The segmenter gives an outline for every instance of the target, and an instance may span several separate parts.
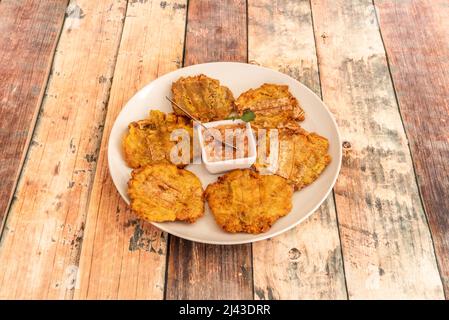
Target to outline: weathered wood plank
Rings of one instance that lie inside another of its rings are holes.
[[[166,299],[253,299],[252,284],[251,245],[226,246],[208,245],[190,242],[176,237],[171,237],[168,263],[166,295]],[[247,61],[246,8],[246,3],[242,0],[215,1],[211,0],[191,0],[189,3],[186,42],[184,65],[213,61]]]
[[[49,82],[28,155],[24,165],[16,194],[5,228],[0,250],[0,298],[71,298],[73,295],[85,219],[87,200],[94,173],[112,75],[121,34],[126,1],[100,1],[78,0],[68,5],[66,18],[56,53]]]
[[[382,33],[405,129],[407,133],[418,178],[418,182],[433,237],[434,244],[445,291],[447,298],[449,294],[449,131],[449,3],[443,0],[433,1],[417,1],[375,1]]]
[[[185,66],[201,63],[216,61],[230,61],[247,62],[247,36],[246,3],[242,0],[227,0],[223,1],[203,0],[194,0],[189,1],[184,63]]]
[[[253,258],[255,299],[343,299],[347,298],[333,195],[330,195],[317,212],[293,230],[269,240],[253,243]],[[261,1],[249,1],[248,14],[248,57],[251,62],[282,71],[299,80],[320,95],[320,87],[311,13],[309,0],[280,0],[275,2],[267,0]]]
[[[351,1],[321,1],[311,0],[323,98],[336,116],[342,133],[344,152],[342,171],[335,187],[336,202],[349,298],[443,298],[442,284],[438,273],[429,230],[416,185],[410,153],[396,102],[372,1],[367,0]]]
[[[158,76],[178,68],[182,57],[185,28],[186,1],[172,2],[151,0],[153,1],[133,1],[129,3],[112,86],[99,158],[88,209],[83,245],[81,254],[79,275],[75,298],[90,299],[104,298],[109,299],[163,299],[166,258],[166,235],[149,224],[136,220],[118,194],[110,177],[107,160],[107,145],[110,131],[117,116],[124,104],[143,86]]]
[[[0,5],[0,230],[9,207],[33,130],[49,74],[55,48],[64,19],[64,14],[67,4],[67,0],[38,1],[34,0],[23,1],[11,0],[3,0]]]

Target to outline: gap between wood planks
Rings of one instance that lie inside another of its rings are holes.
[[[315,19],[317,51],[320,61],[321,80],[324,100],[336,115],[342,135],[353,146],[344,150],[342,171],[335,187],[336,198],[342,246],[344,254],[346,279],[350,298],[441,298],[441,282],[435,263],[429,231],[424,221],[424,213],[419,206],[419,198],[411,171],[412,167],[404,137],[402,124],[397,109],[385,58],[385,49],[380,41],[379,28],[375,21],[374,8],[370,0],[350,4],[342,0],[333,2],[311,1]]]
[[[56,50],[63,27],[65,18],[65,8],[62,12],[62,20],[59,24],[54,42],[49,54],[48,69],[47,74],[43,76],[40,96],[36,99],[36,105],[33,110],[30,110],[33,115],[28,128],[24,129],[28,131],[27,137],[22,148],[21,147],[20,159],[17,165],[17,169],[12,173],[14,178],[11,186],[7,186],[7,190],[2,192],[9,192],[9,195],[7,199],[1,199],[2,202],[6,200],[6,203],[0,203],[0,246],[5,225],[17,188],[18,183],[26,160],[29,148],[34,132],[44,98],[47,87],[48,81],[51,76],[51,67],[53,63]],[[69,5],[67,0],[65,7]],[[0,0],[0,6],[2,3]],[[3,5],[6,5],[4,1]]]
[[[111,91],[112,86],[116,68],[118,55],[120,49],[123,36],[123,33],[127,17],[129,1],[133,0],[125,0],[125,9],[123,15],[119,38],[114,57],[113,67],[112,67],[110,80],[105,101],[106,111],[103,118],[103,129],[100,134],[98,138],[98,146],[97,150],[96,159],[98,160],[99,156],[98,156],[101,151],[100,149],[103,138],[104,130],[104,125],[106,120],[108,109]],[[92,179],[88,190],[87,197],[87,201],[86,208],[89,208],[91,199],[92,190],[96,173],[98,166],[98,161],[96,161],[94,168],[92,172]],[[84,237],[82,237],[80,242],[79,249],[77,264],[78,268],[80,263],[82,247],[83,247]],[[70,291],[71,297],[69,298],[73,299],[75,294],[72,289],[72,291]],[[85,224],[87,220],[87,215],[84,220]],[[78,281],[79,274],[78,273],[76,281]]]
[[[170,236],[170,244],[167,256],[166,288],[164,298],[169,299],[218,299],[222,298],[235,299],[242,298],[249,299],[253,298],[252,258],[251,245],[223,246],[218,246],[196,243]],[[205,1],[190,0],[189,2],[184,50],[184,66],[213,61],[247,61],[247,6],[245,1],[238,0],[216,1],[209,0]],[[212,37],[207,36],[208,32],[220,35]]]
[[[449,153],[449,144],[443,140],[447,137],[447,99],[449,84],[447,61],[438,57],[446,57],[449,52],[446,39],[447,15],[449,8],[446,1],[433,1],[432,3],[418,0],[398,3],[393,3],[380,0],[372,0],[386,54],[390,76],[393,85],[401,119],[407,139],[420,199],[431,234],[431,238],[439,273],[442,280],[445,297],[448,300],[449,282],[449,268],[448,259],[449,237],[445,236],[449,220],[446,213],[449,204],[447,197],[448,168],[445,164],[445,159]],[[421,133],[428,133],[424,136],[431,142],[442,143],[433,149],[421,139]],[[431,115],[438,112],[438,119]],[[415,77],[423,73],[427,75]],[[427,171],[429,164],[432,169]]]
[[[126,101],[140,88],[164,73],[179,68],[183,49],[186,5],[184,1],[171,2],[147,1],[145,2],[129,2],[127,16],[131,18],[126,20],[115,70],[115,79],[112,85],[104,131],[89,205],[79,270],[79,285],[75,291],[75,298],[140,298],[163,299],[166,252],[166,234],[133,215],[116,190],[109,173],[107,161],[107,151],[108,133]],[[148,272],[149,265],[152,270]]]
[[[115,27],[117,27],[117,34],[116,34],[119,38],[117,44],[114,49],[116,51],[111,51],[111,59],[109,63],[104,61],[102,62],[103,67],[105,67],[105,71],[104,69],[105,74],[111,73],[107,71],[109,70],[112,72],[115,67],[115,61],[119,44],[121,33],[123,29],[124,22],[124,18],[126,15],[126,6],[124,12],[122,12],[123,16],[121,18],[119,15],[120,8],[118,6],[114,7],[113,11],[109,16],[109,14],[113,6],[109,7],[109,11],[106,7],[106,10],[101,12],[104,15],[99,17],[100,12],[95,12],[88,11],[87,14],[89,15],[94,13],[98,14],[94,17],[95,16],[90,16],[85,19],[82,10],[83,9],[77,5],[80,3],[82,4],[82,1],[75,2],[73,1],[69,4],[71,4],[73,10],[69,13],[65,16],[64,21],[62,25],[62,29],[67,33],[65,35],[61,34],[55,50],[55,57],[57,57],[56,53],[61,49],[61,42],[64,36],[65,47],[70,49],[71,48],[67,41],[68,33],[73,33],[77,32],[78,26],[75,24],[84,24],[85,24],[87,20],[94,24],[89,27],[95,26],[95,22],[91,19],[99,18],[98,21],[101,22],[101,17],[105,18],[107,15],[109,19],[114,19],[114,15],[115,13],[115,18],[120,17],[120,21],[116,20],[109,20],[111,24],[111,30]],[[9,296],[10,295],[16,294],[20,296],[32,297],[47,297],[48,293],[53,282],[44,283],[41,285],[36,284],[32,281],[27,284],[23,284],[24,280],[26,282],[25,278],[31,276],[26,268],[21,270],[26,272],[20,275],[22,284],[20,284],[24,290],[18,290],[15,294],[16,288],[11,288],[11,290],[5,289],[6,285],[0,289],[4,289],[5,294]],[[4,233],[2,240],[2,245],[0,248],[2,252],[3,256],[9,254],[11,261],[9,262],[13,263],[17,262],[21,256],[19,255],[24,253],[20,252],[25,248],[19,246],[19,250],[5,253],[7,243],[9,248],[14,245],[14,239],[9,239],[9,238],[15,238],[10,229],[10,234],[7,240]],[[108,98],[111,81],[105,78],[100,77],[98,81],[97,78],[91,79],[87,79],[95,81],[95,85],[92,87],[99,87],[103,86],[106,90],[104,99],[102,102],[100,97],[102,88],[98,88],[99,97],[95,96],[96,100],[94,98],[95,107],[101,109],[100,104],[103,104],[104,108]],[[47,97],[48,89],[58,81],[54,78],[63,77],[58,74],[57,77],[53,72],[47,82],[46,97],[42,101],[39,109],[43,110],[43,106],[47,105],[47,102],[51,104],[50,100],[56,100],[55,96],[61,92],[56,91],[55,95],[52,95]],[[56,251],[54,258],[67,258],[67,254],[71,256],[70,259],[75,258],[74,262],[77,266],[78,263],[79,255],[77,252],[72,258],[71,250],[67,249],[66,252],[58,256],[57,246],[55,249]],[[107,38],[107,30],[101,29],[102,26],[96,26],[100,28],[100,31],[96,30],[105,38],[101,38],[99,34],[100,40],[104,40],[101,45],[106,47],[115,41]],[[33,137],[38,134],[40,126],[45,122],[48,128],[48,119],[41,122],[42,119],[46,117],[52,117],[41,114],[37,120],[36,125],[34,128]],[[18,182],[19,186],[22,180],[28,178],[23,176],[28,164],[31,165],[29,161],[30,153],[32,148],[31,144],[27,152],[27,161],[25,161]],[[77,240],[76,246],[72,249],[81,251],[81,246],[82,236],[76,236]],[[34,275],[32,279],[40,282],[49,280],[45,278],[39,272],[38,279],[34,279]],[[73,290],[67,290],[68,292],[64,294],[64,298],[71,298],[73,294]],[[92,163],[96,156],[91,154],[90,153],[89,158],[86,158],[87,162]],[[60,167],[60,163],[53,169],[55,170],[54,174],[59,176]],[[76,214],[77,218],[82,219],[83,207]],[[65,61],[66,56],[71,54],[70,50],[67,50],[70,52],[65,53],[65,56],[60,56],[59,60]],[[31,226],[26,224],[26,221],[21,227],[27,231],[28,226],[31,228]],[[89,182],[85,190],[88,193],[90,193],[91,184],[90,186]],[[92,8],[89,3],[89,8],[93,11],[101,9],[100,7],[96,7]],[[52,73],[54,70],[56,61],[54,59],[52,62]],[[96,136],[97,137],[101,136],[102,131],[101,129],[102,125],[100,125],[98,129],[99,129],[99,135]],[[92,164],[91,172],[94,172],[96,167],[95,163]],[[66,203],[62,204],[60,201],[60,206],[56,208],[56,212],[62,206],[68,204]],[[84,224],[84,222],[81,222],[81,235]],[[71,16],[72,11],[74,11],[77,16]],[[29,257],[37,253],[34,252],[30,252]],[[99,122],[104,123],[104,116],[103,119],[99,119]],[[84,52],[77,52],[75,53],[80,55]],[[67,117],[66,121],[70,117],[66,115],[62,117]],[[63,239],[59,239],[58,237],[58,241],[66,241]],[[19,270],[16,270],[15,273],[20,274]],[[97,52],[98,51],[102,54],[101,50],[97,48]],[[80,149],[75,146],[74,147],[77,151]],[[65,70],[59,70],[61,74]],[[63,94],[67,94],[67,92],[63,90]],[[98,147],[94,147],[98,153]],[[24,238],[29,234],[26,232]],[[98,70],[93,72],[100,72],[99,68]],[[77,119],[72,119],[74,123]],[[43,232],[45,232],[45,227],[43,227]],[[36,257],[36,262],[40,258]],[[36,289],[35,286],[40,286],[40,287]],[[84,18],[83,22],[79,21]],[[52,154],[47,152],[46,155]],[[24,198],[28,197],[25,194]],[[38,209],[43,210],[43,207]],[[78,187],[73,185],[72,185],[72,187]],[[116,24],[120,23],[121,26]],[[81,29],[84,27],[81,25]],[[70,73],[70,70],[66,71]],[[97,111],[100,113],[101,115],[101,111]],[[95,136],[91,136],[94,138],[95,140]],[[44,172],[48,173],[48,170]],[[13,272],[15,270],[9,270]],[[33,286],[33,289],[29,288]],[[32,217],[36,220],[37,218]],[[115,3],[116,5],[120,3]],[[69,9],[67,7],[66,11]],[[79,80],[78,78],[74,80]],[[46,262],[51,262],[50,260]],[[69,144],[72,145],[72,142]],[[25,241],[23,238],[22,241]],[[40,255],[40,252],[37,254]],[[69,199],[65,199],[66,201]],[[35,212],[36,214],[39,212]],[[5,267],[4,265],[1,266]],[[60,172],[63,173],[63,171]],[[37,173],[32,174],[38,174]],[[31,267],[34,268],[34,266]],[[45,288],[48,287],[48,289]]]
[[[379,32],[383,47],[384,47],[388,70],[391,82],[393,87],[394,95],[398,109],[403,129],[407,140],[407,144],[409,152],[413,167],[413,171],[415,178],[416,185],[418,186],[418,192],[421,206],[425,214],[426,221],[430,231],[431,230],[427,212],[425,207],[421,189],[420,184],[418,178],[414,156],[412,151],[410,147],[410,143],[409,134],[405,127],[405,123],[402,112],[400,106],[396,88],[391,70],[391,64],[390,60],[382,33],[382,29],[380,28],[380,24],[378,11],[375,4],[375,0],[372,0],[372,3],[375,10],[376,21],[379,27]],[[443,283],[443,278],[441,272],[441,267],[438,260],[437,256],[435,254],[435,262],[438,268],[439,273]],[[430,232],[431,241],[434,252],[436,253],[435,248],[435,244],[432,232]],[[443,287],[444,291],[445,299],[447,299],[447,295],[444,285]]]
[[[255,299],[348,299],[336,215],[334,195],[329,195],[320,208],[298,226],[269,240],[253,243],[254,258],[253,262],[254,274]],[[253,63],[286,73],[302,83],[319,95],[321,90],[311,9],[309,0],[284,0],[274,3],[268,0],[249,1],[249,35],[248,59]]]
[[[341,241],[341,232],[339,224],[338,215],[338,209],[337,207],[335,193],[334,188],[332,188],[332,196],[335,207],[336,213],[336,220],[337,224],[338,236],[340,247],[340,253],[342,257],[342,265],[344,281],[346,295],[346,299],[349,300],[349,295],[347,281],[346,277],[345,264],[343,257],[343,253]],[[311,9],[311,18],[312,26],[314,37],[315,51],[317,59],[317,69],[320,86],[319,85],[320,95],[321,100],[323,98],[321,82],[321,78],[320,69],[318,63],[319,62],[318,53],[317,55],[318,50],[316,40],[317,38],[315,32],[315,26],[313,17],[311,0],[309,0],[309,4]]]

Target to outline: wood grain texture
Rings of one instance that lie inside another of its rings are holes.
[[[336,116],[342,134],[344,151],[342,169],[335,188],[337,211],[342,244],[345,270],[349,297],[366,299],[375,298],[385,299],[396,298],[443,298],[442,284],[438,272],[430,234],[419,196],[405,134],[398,109],[372,2],[367,0],[351,1],[323,1],[311,0],[323,98]]]
[[[195,243],[175,237],[171,237],[167,272],[166,299],[253,299],[252,280],[251,245],[224,246],[210,245]],[[246,1],[238,0],[215,1],[211,0],[191,0],[189,2],[184,66],[211,61],[235,61],[246,62],[247,58],[246,11]]]
[[[415,166],[419,186],[433,237],[434,244],[445,291],[447,298],[449,294],[449,131],[449,5],[448,1],[436,0],[438,1],[375,1],[378,12],[379,21],[400,108],[405,128],[409,141]]]
[[[3,0],[0,4],[0,232],[3,225],[3,220],[7,213],[33,130],[47,81],[57,41],[64,19],[64,14],[67,4],[67,0],[40,1],[36,0],[19,1],[15,0]]]
[[[87,214],[83,245],[81,253],[79,274],[75,298],[82,299],[163,299],[166,258],[166,243],[167,235],[149,224],[138,220],[130,211],[116,190],[109,173],[107,158],[107,145],[111,128],[122,107],[140,88],[159,76],[180,67],[184,41],[186,6],[186,1],[165,2],[155,1],[133,1],[129,3],[115,70],[98,162]]]
[[[333,195],[331,194],[319,210],[296,228],[269,240],[253,243],[253,259],[255,299],[347,299],[339,237]],[[288,74],[311,88],[316,94],[320,95],[320,87],[311,12],[309,1],[280,0],[276,1],[262,0],[264,1],[248,1],[248,57],[250,62],[272,68]]]
[[[77,273],[79,256],[83,233],[88,196],[95,169],[95,161],[97,157],[117,48],[119,43],[126,1],[98,1],[78,0],[70,3],[55,57],[51,76],[28,154],[5,228],[0,250],[0,260],[9,262],[0,264],[0,297],[9,298],[60,299],[72,297]]]
[[[228,61],[247,62],[247,33],[246,2],[242,0],[226,0],[222,1],[204,0],[194,0],[189,1],[184,63],[185,66],[201,63],[217,61]]]

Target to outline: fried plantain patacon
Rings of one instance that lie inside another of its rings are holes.
[[[274,175],[263,175],[248,169],[243,170],[234,170],[218,178],[218,182],[208,185],[205,192],[205,196],[217,223],[225,230],[233,233],[240,232],[253,233],[255,234],[267,231],[275,221],[289,213],[292,207],[292,201],[293,188],[284,178]]]
[[[128,132],[123,139],[123,143],[124,156],[127,163],[131,168],[137,168],[147,165],[161,162],[166,163],[171,163],[171,159],[170,154],[177,141],[171,141],[171,135],[174,130],[180,129],[184,129],[186,134],[190,136],[190,142],[192,142],[192,126],[190,122],[187,118],[176,115],[174,113],[166,114],[157,110],[151,110],[148,118],[140,121],[130,123]],[[192,146],[190,146],[190,154],[177,157],[177,161],[176,165],[183,167],[189,163],[192,157]]]
[[[305,186],[310,184],[317,179],[331,161],[331,157],[328,153],[329,143],[327,139],[315,133],[311,133],[298,126],[292,126],[284,128],[278,129],[278,139],[277,158],[272,154],[273,150],[270,150],[270,143],[268,137],[270,131],[268,129],[264,140],[259,138],[258,145],[258,158],[254,166],[256,170],[265,173],[270,172],[285,178],[294,186],[295,190],[299,190]],[[263,156],[263,152],[260,152],[262,143],[265,143],[266,149],[266,157]]]
[[[180,220],[191,223],[195,221],[204,214],[204,201],[202,185],[200,181],[192,172],[178,168],[174,165],[170,164],[153,164],[139,169],[133,170],[131,178],[128,183],[128,194],[131,201],[131,208],[137,215],[145,220],[159,222]]]
[[[226,119],[234,109],[234,98],[232,93],[226,86],[221,86],[219,81],[208,77],[203,74],[194,76],[182,77],[172,84],[172,91],[173,101],[189,112],[194,117],[203,122]],[[173,104],[172,106],[175,113],[179,115],[185,115],[183,111],[178,108]]]
[[[252,122],[252,126],[256,127],[271,128],[283,127],[286,123],[293,121],[304,121],[305,115],[297,100],[290,92],[287,85],[270,84],[266,83],[258,88],[249,90],[241,94],[235,102],[236,110],[241,116],[245,110],[249,109],[254,112],[256,116],[254,121]]]

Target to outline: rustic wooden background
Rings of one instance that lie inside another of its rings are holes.
[[[103,298],[188,299],[326,299],[419,298],[444,299],[449,293],[449,4],[446,0],[259,0],[179,0],[175,1],[147,0],[0,0],[0,218],[2,229],[0,248],[0,298],[69,299]],[[298,227],[271,240],[240,246],[217,246],[194,243],[170,236],[135,218],[116,192],[109,175],[106,154],[110,129],[121,108],[135,92],[158,76],[180,67],[209,61],[240,61],[262,65],[287,73],[305,84],[322,97],[336,117],[344,142],[343,166],[334,191],[316,213]]]

